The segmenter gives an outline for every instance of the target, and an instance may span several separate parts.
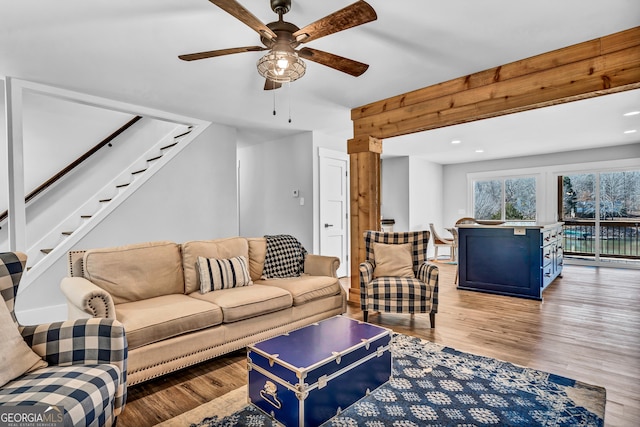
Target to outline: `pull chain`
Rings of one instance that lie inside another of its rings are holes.
[[[275,117],[276,113],[276,96],[275,92],[276,92],[275,88],[272,89],[273,99],[273,114]],[[276,84],[272,82],[271,84],[274,85]]]
[[[290,83],[292,82],[288,82],[287,85],[289,105],[289,115],[288,122],[290,123],[292,122],[291,115],[291,87]]]
[[[291,82],[287,82],[287,87],[288,105],[288,122],[292,124],[292,105],[291,86]],[[276,108],[276,89],[274,88],[270,91],[272,91],[273,99],[273,115],[275,116],[277,115]]]

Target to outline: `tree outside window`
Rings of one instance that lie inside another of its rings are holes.
[[[600,220],[606,220],[628,219],[640,217],[640,171],[629,171],[602,173],[600,175]]]
[[[525,221],[536,221],[536,181],[535,177],[520,177],[518,178],[507,178],[478,181],[474,181],[474,218],[482,220]]]
[[[567,220],[576,219],[595,219],[597,199],[599,199],[599,220],[623,220],[640,218],[640,170],[634,170],[630,171],[623,171],[568,175],[562,177],[563,195],[562,218]],[[599,180],[599,191],[596,193],[597,181]]]
[[[488,220],[501,218],[502,206],[502,182],[497,180],[492,180],[488,181],[476,181],[474,184],[474,217],[477,219]]]

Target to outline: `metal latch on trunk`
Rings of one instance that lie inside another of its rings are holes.
[[[323,388],[327,385],[328,381],[327,375],[324,375],[318,378],[318,389],[322,389]]]

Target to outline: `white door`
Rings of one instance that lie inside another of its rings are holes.
[[[340,259],[340,267],[338,271],[338,277],[348,276],[349,268],[348,262],[349,246],[348,237],[349,233],[348,192],[348,154],[324,149],[320,149],[319,155],[320,167],[320,255],[335,256]]]

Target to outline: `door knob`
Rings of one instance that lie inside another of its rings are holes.
[[[331,224],[325,223],[324,226],[326,228],[333,227],[333,224]]]

